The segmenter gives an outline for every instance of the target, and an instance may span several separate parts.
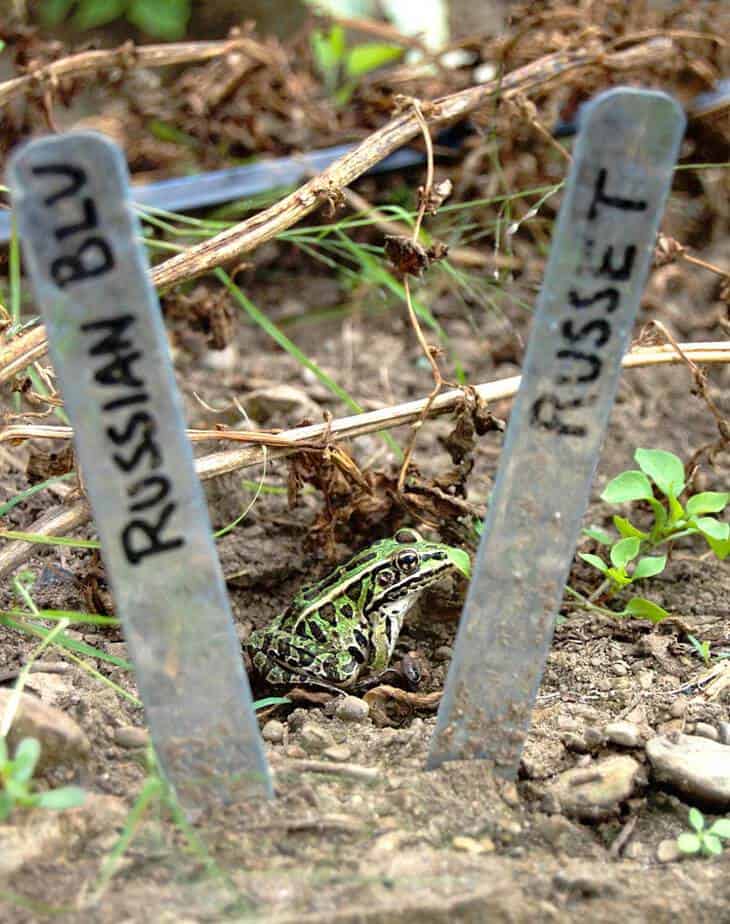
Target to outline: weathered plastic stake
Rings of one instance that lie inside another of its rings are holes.
[[[531,331],[519,394],[513,409],[443,697],[428,762],[431,768],[453,759],[491,759],[499,776],[515,778],[579,531],[618,382],[621,359],[627,347],[646,278],[685,123],[684,115],[676,102],[663,93],[621,88],[600,95],[586,110]]]
[[[139,224],[131,210],[125,161],[115,145],[100,135],[86,131],[33,141],[13,156],[8,172],[27,268],[48,328],[50,353],[75,433],[75,446],[101,542],[103,556],[135,670],[155,749],[165,772],[186,807],[194,810],[254,795],[271,795],[271,784],[221,570],[212,538],[207,507],[186,435],[182,404],[174,379],[156,293],[149,283]]]

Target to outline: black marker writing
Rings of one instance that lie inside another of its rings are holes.
[[[604,368],[604,361],[599,351],[610,342],[612,335],[611,315],[619,309],[626,286],[610,285],[597,288],[584,281],[586,291],[574,288],[569,291],[566,312],[580,312],[580,323],[569,317],[561,322],[559,330],[566,344],[555,352],[555,372],[553,383],[556,390],[541,395],[532,403],[530,419],[533,426],[564,436],[583,438],[588,435],[588,425],[570,419],[570,412],[579,411],[594,402],[595,396],[584,389],[599,380]],[[609,280],[613,283],[628,283],[635,267],[638,246],[629,242],[620,254],[615,253],[614,245],[608,245],[597,255],[595,230],[583,240],[581,264],[576,268],[577,275],[584,276],[586,272],[595,280]],[[598,220],[603,208],[637,213],[647,210],[646,200],[634,200],[606,193],[608,170],[602,167],[597,173],[592,196],[586,217],[589,226]],[[583,321],[587,313],[600,311],[603,316]],[[565,395],[559,389],[569,390]]]
[[[183,546],[186,539],[174,533],[172,520],[178,505],[173,498],[173,481],[164,471],[164,452],[157,435],[158,429],[144,376],[143,338],[137,335],[135,315],[126,311],[115,316],[80,324],[78,335],[86,342],[86,364],[99,391],[99,406],[104,419],[104,432],[115,451],[110,451],[110,459],[125,484],[128,518],[120,530],[120,543],[128,563],[135,565],[147,558]],[[53,189],[42,198],[43,206],[50,209],[64,203],[52,232],[60,253],[50,258],[49,274],[59,288],[65,289],[79,282],[111,272],[116,265],[112,246],[100,227],[99,210],[92,196],[87,194],[87,174],[80,166],[53,163],[33,167],[31,172],[45,184],[52,182]]]

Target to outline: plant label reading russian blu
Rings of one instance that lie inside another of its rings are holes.
[[[32,141],[11,159],[8,175],[29,275],[48,328],[50,352],[75,434],[75,444],[118,611],[121,618],[158,757],[184,803],[190,808],[271,791],[270,780],[220,567],[212,539],[206,503],[194,466],[156,294],[149,282],[140,228],[130,205],[126,166],[119,150],[104,136],[83,132]]]
[[[620,88],[601,95],[586,109],[527,348],[521,386],[511,417],[443,698],[429,758],[432,767],[452,759],[486,758],[493,761],[498,774],[512,779],[516,774],[552,634],[619,378],[621,359],[627,347],[647,274],[684,127],[684,117],[677,103],[662,93]]]

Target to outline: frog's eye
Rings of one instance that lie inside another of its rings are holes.
[[[423,541],[419,533],[413,529],[409,528],[401,528],[396,532],[394,537],[396,542],[400,544],[410,544]]]
[[[399,552],[396,557],[396,563],[399,569],[406,574],[412,574],[418,569],[420,562],[420,558],[417,552],[412,549],[407,549]]]
[[[394,572],[389,569],[384,569],[378,572],[377,578],[377,582],[382,586],[386,587],[390,585],[394,582],[396,577]]]

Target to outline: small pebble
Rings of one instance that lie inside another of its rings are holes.
[[[504,781],[499,787],[500,794],[504,802],[511,807],[515,808],[520,805],[520,797],[517,787],[514,782],[508,781]]]
[[[688,703],[687,697],[680,695],[674,700],[669,709],[669,715],[673,718],[682,718],[686,714]]]
[[[604,734],[598,729],[592,726],[589,726],[584,729],[583,736],[586,747],[591,751],[596,750],[602,746],[604,742]]]
[[[653,686],[655,678],[654,670],[642,670],[637,673],[637,679],[639,684],[642,689],[647,690]]]
[[[585,768],[577,767],[563,772],[551,783],[547,792],[552,795],[561,807],[563,814],[585,820],[601,820],[616,812],[621,803],[630,798],[640,778],[641,765],[631,757],[623,755],[617,755],[602,759]]]
[[[336,717],[343,721],[358,723],[364,722],[369,717],[369,705],[364,700],[354,696],[344,696],[337,704],[335,711]]]
[[[628,673],[628,669],[627,665],[623,662],[616,662],[612,667],[612,671],[614,675],[619,676],[626,676]]]
[[[380,852],[391,852],[402,849],[405,844],[414,839],[413,833],[402,830],[394,830],[378,836],[373,844],[371,849]]]
[[[567,750],[577,753],[584,754],[590,750],[583,736],[574,732],[566,732],[561,736],[561,740]]]
[[[694,734],[704,738],[716,741],[720,741],[720,735],[717,729],[713,726],[704,722],[697,722],[694,729]]]
[[[330,732],[316,724],[306,721],[301,730],[299,737],[299,741],[304,750],[310,753],[315,753],[320,752],[335,744],[334,738]]]
[[[657,860],[661,863],[666,863],[675,862],[681,858],[682,854],[677,845],[676,839],[667,839],[661,841],[657,847],[656,854]]]
[[[584,898],[594,898],[610,892],[612,887],[605,878],[585,872],[572,873],[567,870],[561,870],[553,876],[552,884],[556,890],[580,896]]]
[[[726,745],[730,745],[730,722],[726,721],[719,721],[718,724],[719,739],[722,743]]]
[[[290,732],[294,733],[299,731],[307,720],[308,714],[307,710],[300,708],[296,708],[287,718],[287,724]]]
[[[701,800],[724,812],[730,809],[730,747],[702,737],[682,734],[658,736],[647,742],[646,752],[657,780],[669,784],[691,800]]]
[[[90,752],[89,740],[78,724],[64,712],[56,708],[45,704],[35,697],[27,693],[21,693],[13,721],[7,736],[11,757],[20,741],[26,737],[36,738],[42,747],[37,769],[42,770],[60,763],[75,764],[86,760]],[[0,689],[0,715],[4,715],[15,695],[15,691]]]
[[[622,855],[625,859],[636,860],[644,860],[648,859],[649,851],[646,845],[637,841],[630,841],[623,850]]]
[[[294,744],[288,745],[285,750],[285,753],[288,758],[295,759],[303,759],[307,757],[307,753],[301,746]]]
[[[124,726],[115,729],[113,737],[116,744],[126,749],[133,749],[146,747],[149,741],[149,733],[146,728],[133,726]]]
[[[619,720],[606,725],[605,730],[604,729],[607,740],[614,744],[625,747],[634,748],[641,746],[642,742],[640,731],[636,724],[623,720]]]
[[[275,719],[269,719],[262,728],[262,736],[265,741],[272,744],[279,744],[283,742],[286,732],[286,727],[282,722]]]
[[[435,649],[433,657],[435,661],[443,662],[451,659],[453,655],[453,647],[446,645],[442,645]]]
[[[334,762],[345,762],[351,759],[352,753],[351,749],[346,745],[341,744],[329,747],[323,751],[323,757]]]
[[[472,854],[479,854],[487,852],[485,845],[478,840],[474,838],[466,836],[455,836],[452,841],[452,846],[456,849]]]
[[[223,350],[209,350],[202,356],[202,364],[206,368],[221,372],[232,370],[240,365],[240,355],[237,343],[229,343]]]

